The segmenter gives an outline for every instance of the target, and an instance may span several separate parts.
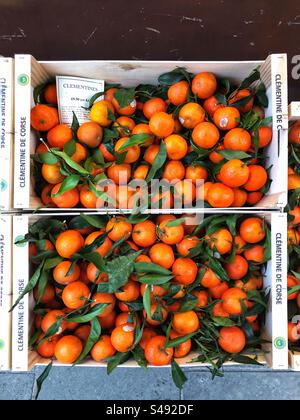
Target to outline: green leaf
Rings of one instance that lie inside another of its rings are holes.
[[[106,222],[104,221],[103,217],[97,216],[81,213],[80,216],[88,225],[100,229],[104,228],[106,226]]]
[[[11,313],[20,302],[24,297],[27,294],[33,290],[37,284],[43,271],[44,261],[38,266],[38,267],[26,286],[24,290],[20,295],[10,310]]]
[[[75,154],[76,150],[76,141],[73,139],[71,139],[71,140],[66,143],[65,142],[64,148],[64,152],[70,157],[71,157]]]
[[[86,170],[81,166],[72,160],[65,152],[54,150],[52,148],[52,153],[56,156],[60,157],[67,165],[76,171],[80,174],[84,176],[85,175],[90,175],[88,171]]]
[[[262,364],[258,362],[255,358],[252,358],[248,356],[240,355],[242,354],[236,354],[238,355],[233,355],[231,359],[235,362],[239,364],[250,365],[257,365],[262,366]]]
[[[151,313],[151,287],[147,285],[144,292],[143,299],[143,304],[147,315],[150,320],[152,316]]]
[[[101,326],[97,317],[96,317],[92,319],[91,324],[91,330],[88,339],[85,344],[84,348],[81,354],[77,360],[75,361],[74,365],[81,363],[87,356],[89,354],[93,347],[98,341],[101,335]]]
[[[149,274],[139,277],[139,282],[143,284],[154,285],[162,285],[167,283],[171,280],[172,280],[174,276],[172,275],[168,276],[164,276],[156,274]]]
[[[230,319],[225,317],[212,317],[212,320],[217,327],[231,327],[236,325],[236,323]]]
[[[166,161],[167,157],[167,152],[166,147],[164,142],[162,141],[160,145],[160,148],[158,153],[148,174],[146,181],[149,182],[153,179],[154,179],[156,174],[158,170],[162,168],[162,167]]]
[[[138,314],[133,314],[133,318],[135,317],[137,324],[135,330],[135,339],[133,347],[136,347],[141,340],[143,335],[144,327],[144,322],[141,327],[139,319],[137,315]]]
[[[198,298],[192,295],[187,295],[183,298],[182,302],[183,302],[180,307],[179,312],[186,312],[192,310],[197,306],[198,302]]]
[[[81,315],[72,315],[69,317],[67,317],[68,322],[82,323],[86,323],[91,321],[95,318],[102,313],[109,304],[110,303],[105,303],[101,304],[98,304],[93,307],[87,314]]]
[[[106,270],[106,266],[104,262],[103,258],[100,254],[96,252],[91,252],[93,253],[89,253],[81,255],[83,259],[93,263],[100,272],[105,272]]]
[[[233,237],[236,236],[236,227],[239,216],[240,215],[229,215],[226,220],[226,223],[229,229],[229,230]]]
[[[186,80],[186,76],[182,70],[186,70],[183,68],[177,68],[173,70],[173,71],[165,73],[159,76],[158,81],[160,85],[165,86],[170,86],[180,81],[185,80]]]
[[[63,317],[60,317],[46,332],[43,338],[35,345],[34,350],[35,350],[40,346],[47,340],[60,332],[60,328],[63,320]]]
[[[228,149],[218,151],[219,155],[220,154],[227,160],[238,159],[242,160],[251,158],[252,156],[244,152],[240,151],[232,150]]]
[[[186,219],[187,218],[178,218],[175,220],[169,220],[166,225],[168,227],[176,227],[180,226],[185,223]]]
[[[122,108],[126,107],[129,105],[135,100],[135,88],[126,89],[120,88],[122,89],[118,89],[113,95],[114,97],[117,101],[121,109]]]
[[[221,94],[222,93],[216,92],[214,95],[218,101],[219,104],[221,104],[225,106],[227,105],[227,101],[226,96]]]
[[[140,146],[144,144],[145,142],[151,138],[151,135],[149,134],[132,134],[134,135],[130,135],[128,139],[122,146],[119,150],[119,152],[126,149],[127,148],[136,145]]]
[[[168,348],[173,348],[178,346],[183,343],[184,343],[190,339],[198,333],[190,333],[192,334],[187,334],[189,335],[179,337],[172,340],[168,340],[168,341],[165,347]]]
[[[75,189],[78,185],[80,181],[80,175],[71,175],[64,179],[58,192],[57,193],[52,195],[52,197],[57,197],[63,194],[68,191]]]
[[[71,126],[71,129],[75,138],[77,138],[77,132],[80,126],[78,119],[74,111],[73,112],[73,118]]]
[[[41,273],[38,284],[38,294],[37,305],[40,303],[45,291],[47,284],[49,280],[49,273],[43,269],[43,271]]]
[[[168,276],[172,275],[172,272],[154,263],[141,262],[139,263],[135,263],[134,267],[134,271],[138,273],[148,273],[159,274],[163,276]]]
[[[88,104],[89,109],[91,109],[93,105],[98,98],[103,97],[103,95],[106,93],[104,92],[98,92],[92,96],[89,100],[89,106]]]
[[[104,157],[104,156],[100,149],[98,147],[93,154],[93,158],[92,156],[91,161],[92,162],[94,161],[96,164],[102,166],[100,167],[105,167],[106,163]]]
[[[110,293],[113,293],[117,291],[128,282],[129,276],[133,273],[134,269],[134,263],[140,252],[134,252],[134,253],[116,258],[111,261],[107,262],[106,267],[106,271],[109,276],[109,281],[108,281]]]
[[[250,94],[246,97],[244,97],[240,99],[238,99],[231,103],[230,106],[237,107],[243,106],[248,104],[253,97],[254,96],[252,93]]]
[[[35,345],[39,337],[42,333],[42,331],[43,330],[39,329],[36,331],[35,332],[30,339],[28,344],[30,348]]]
[[[255,68],[247,78],[243,80],[243,82],[239,85],[238,90],[245,89],[249,87],[256,81],[260,79],[260,73],[259,68]]]
[[[290,296],[295,293],[299,291],[300,291],[300,285],[296,285],[298,286],[295,286],[289,289],[288,292],[288,296]]]
[[[271,237],[271,233],[270,228],[266,225],[265,224],[266,232],[266,238],[264,244],[264,262],[267,262],[271,260],[272,256],[272,250]]]
[[[269,100],[267,95],[266,92],[266,87],[264,83],[262,81],[256,90],[256,94],[255,95],[256,99],[258,102],[258,104],[265,108],[268,108],[269,104]]]
[[[139,366],[145,369],[147,369],[147,362],[144,353],[143,349],[139,346],[136,346],[131,352],[135,361],[136,361]]]
[[[37,400],[40,394],[43,384],[48,377],[50,373],[52,368],[53,362],[51,361],[48,366],[47,366],[43,372],[39,377],[37,380],[36,384],[37,386],[37,391],[35,396],[35,400]]]
[[[128,218],[128,222],[134,225],[138,223],[144,222],[145,221],[149,219],[150,215],[134,214],[133,212]]]
[[[37,106],[37,104],[45,103],[45,101],[43,97],[43,93],[45,89],[49,83],[49,81],[42,83],[35,87],[33,91],[33,96],[34,102]]]
[[[223,267],[221,263],[214,258],[209,257],[209,261],[208,265],[211,269],[216,275],[220,280],[229,282],[230,280],[226,271]]]
[[[112,373],[115,368],[124,363],[130,358],[131,352],[126,352],[128,353],[117,353],[113,356],[108,358],[105,360],[107,363],[107,373],[108,375]]]
[[[172,374],[173,381],[177,388],[182,389],[184,385],[187,380],[187,378],[184,372],[183,371],[174,359],[173,359],[171,364]]]
[[[58,159],[54,156],[52,152],[47,152],[39,154],[39,158],[41,159],[42,163],[44,163],[48,165],[56,165],[58,163]]]
[[[120,136],[120,134],[117,128],[115,127],[114,127],[111,129],[105,128],[104,131],[103,143],[107,146],[107,142],[108,144],[111,140],[115,140],[119,138]],[[114,156],[114,150],[113,146],[111,150],[109,150]]]
[[[58,256],[59,257],[56,257],[45,260],[44,269],[45,270],[47,271],[52,269],[56,267],[62,260],[63,262],[63,258]]]

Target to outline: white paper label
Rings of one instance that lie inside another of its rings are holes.
[[[97,93],[104,91],[104,80],[100,80],[63,76],[56,76],[58,103],[60,123],[71,125],[73,117],[73,112],[75,113],[80,124],[89,121],[89,111],[84,108],[88,108],[90,98]],[[103,99],[103,97],[99,97],[97,101]]]

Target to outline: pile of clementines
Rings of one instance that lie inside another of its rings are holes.
[[[59,123],[57,107],[56,87],[53,82],[38,88],[39,95],[35,94],[36,104],[31,113],[31,126],[37,130],[42,141],[37,147],[34,159],[36,192],[45,206],[63,208],[83,207],[91,209],[102,208],[109,203],[113,203],[114,207],[125,209],[134,207],[132,197],[139,192],[129,184],[132,179],[145,180],[148,184],[153,179],[166,180],[172,187],[169,192],[152,194],[149,184],[149,201],[157,203],[163,208],[174,208],[174,199],[179,198],[189,207],[197,200],[204,200],[206,207],[220,208],[252,206],[259,202],[269,189],[271,181],[265,163],[264,149],[272,140],[271,118],[265,118],[264,108],[268,103],[258,69],[238,86],[232,86],[228,80],[218,80],[214,74],[205,72],[193,75],[180,68],[160,77],[157,85],[140,85],[135,88],[123,88],[119,86],[107,86],[106,90],[90,97],[89,120],[80,125],[75,114],[72,126]],[[106,188],[99,188],[99,182],[108,179],[116,185],[116,192],[108,194]],[[204,186],[198,187],[198,181],[204,181]]]
[[[265,312],[267,301],[263,286],[264,267],[270,258],[270,229],[265,220],[256,216],[226,215],[212,215],[196,221],[192,215],[126,216],[98,216],[83,214],[65,220],[62,216],[50,219],[45,217],[32,225],[26,239],[29,243],[30,258],[33,268],[32,277],[24,293],[33,291],[36,302],[34,310],[36,330],[30,343],[42,358],[55,359],[64,364],[77,364],[90,357],[96,362],[108,362],[109,370],[133,357],[141,366],[153,365],[160,366],[171,364],[174,370],[180,369],[177,362],[188,356],[195,361],[210,363],[219,369],[227,361],[247,362],[247,356],[239,356],[244,351],[257,351],[260,346],[260,324]]]
[[[288,238],[289,264],[287,280],[288,284],[289,315],[288,332],[288,336],[291,350],[300,351],[299,340],[300,342],[300,323],[298,319],[292,319],[296,316],[299,316],[300,312],[300,266],[299,262],[300,248],[300,209],[299,205],[300,195],[300,152],[299,148],[300,144],[300,125],[298,121],[291,126],[289,132],[289,161],[288,184],[289,196],[288,209]]]

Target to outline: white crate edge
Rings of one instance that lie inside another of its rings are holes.
[[[79,75],[79,68],[86,69],[91,67],[92,76],[96,77],[98,65],[108,75],[102,77],[108,81],[116,75],[124,74],[128,75],[129,84],[135,80],[135,74],[140,66],[137,61],[46,61],[37,62],[31,55],[15,55],[15,96],[20,95],[23,99],[22,103],[16,103],[15,112],[15,127],[16,139],[15,154],[14,205],[15,209],[32,210],[41,206],[40,200],[34,200],[34,205],[30,204],[33,189],[31,185],[30,174],[30,152],[32,152],[30,140],[30,111],[32,100],[32,92],[33,86],[48,79],[47,72],[54,72],[57,65],[64,66],[66,75]],[[286,188],[287,184],[283,178],[278,176],[278,169],[283,172],[287,165],[287,154],[285,150],[286,144],[285,137],[279,134],[288,127],[287,92],[287,54],[272,54],[265,61],[229,62],[198,62],[192,61],[180,62],[180,64],[193,67],[198,65],[207,66],[224,67],[224,71],[228,73],[230,65],[239,64],[243,65],[243,72],[247,64],[252,69],[262,64],[262,77],[267,85],[267,91],[271,100],[267,111],[269,115],[273,115],[273,130],[274,138],[272,150],[270,150],[270,156],[276,156],[278,163],[274,162],[272,170],[276,177],[276,183],[272,182],[270,196],[266,196],[258,208],[269,209],[281,209],[286,205],[287,199]],[[172,66],[178,66],[179,62],[165,61],[142,61],[141,63],[144,67],[146,77],[150,78],[152,73],[157,71],[157,64],[162,65],[164,70],[170,70]],[[111,76],[107,70],[112,66]],[[81,211],[88,211],[86,208]]]
[[[27,294],[19,303],[13,311],[12,320],[12,371],[28,371],[28,355],[29,313],[28,306],[29,298]],[[13,242],[13,302],[16,301],[24,290],[29,280],[29,268],[28,245],[27,242],[21,246],[15,244],[16,240],[22,239],[28,232],[28,216],[23,215],[13,216],[13,234],[12,238]]]
[[[0,218],[0,327],[0,371],[6,371],[11,369],[11,320],[12,316],[10,312],[12,301],[12,278],[11,274],[12,264],[12,251],[11,247],[12,241],[12,217],[7,215],[1,215]]]
[[[291,102],[289,106],[289,118],[290,122],[292,122],[300,120],[300,101],[294,101],[296,102]],[[292,370],[300,372],[300,353],[291,351],[289,351],[289,365]]]
[[[14,58],[0,57],[0,92],[1,114],[0,133],[1,131],[0,140],[0,166],[1,170],[0,187],[0,211],[9,211],[12,207],[13,183],[12,179],[13,163],[13,142],[14,138],[13,134],[14,126],[13,110],[14,94],[14,81],[13,77],[14,71]]]
[[[241,215],[247,215],[252,216],[256,214],[261,217],[266,216],[271,223],[273,232],[272,237],[272,253],[276,248],[276,243],[279,234],[281,236],[282,256],[282,263],[281,270],[277,272],[280,276],[280,282],[276,280],[275,275],[270,276],[268,284],[266,286],[271,288],[272,294],[269,309],[269,314],[263,338],[270,340],[270,345],[266,350],[271,353],[261,362],[268,364],[273,369],[288,369],[287,330],[287,310],[284,304],[280,305],[276,305],[276,294],[274,289],[281,281],[282,302],[287,294],[287,288],[282,273],[284,273],[285,267],[284,262],[286,253],[285,249],[286,239],[286,215],[283,213],[262,211],[253,213],[244,212],[240,212]],[[33,366],[45,363],[34,353],[29,351],[28,342],[30,332],[33,321],[30,317],[30,308],[33,304],[33,299],[27,295],[18,306],[13,313],[13,329],[12,352],[13,359],[12,364],[14,371],[29,371]],[[14,291],[13,302],[23,290],[29,280],[29,269],[28,246],[20,247],[13,245],[14,251],[13,277],[14,287]],[[32,219],[36,220],[45,217],[63,217],[80,215],[80,213],[46,213],[42,214],[13,216],[13,234],[14,242],[17,237],[23,237],[27,232]],[[202,367],[206,365],[200,363],[186,364],[187,359],[183,359],[180,366],[189,367]],[[97,364],[91,360],[81,366],[91,367],[104,366],[104,364]],[[272,260],[268,265],[272,271],[276,269],[274,253]],[[138,367],[131,361],[123,367]],[[216,211],[215,214],[222,214],[222,211]],[[286,344],[284,347],[282,343]]]

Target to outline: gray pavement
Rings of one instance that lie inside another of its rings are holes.
[[[150,399],[157,400],[178,400],[182,399],[191,400],[277,400],[300,400],[300,373],[290,372],[275,372],[264,368],[254,368],[246,367],[242,370],[238,368],[226,368],[225,378],[216,378],[213,382],[210,373],[204,368],[199,370],[192,369],[185,371],[189,379],[181,393],[173,384],[168,368],[143,370],[134,368],[130,369],[118,368],[108,377],[104,368],[91,368],[78,367],[74,368],[53,368],[43,388],[39,398],[43,400],[133,400],[137,401]],[[43,368],[38,367],[30,373],[0,373],[0,400],[29,400],[33,398],[34,392],[35,378],[41,374]]]

